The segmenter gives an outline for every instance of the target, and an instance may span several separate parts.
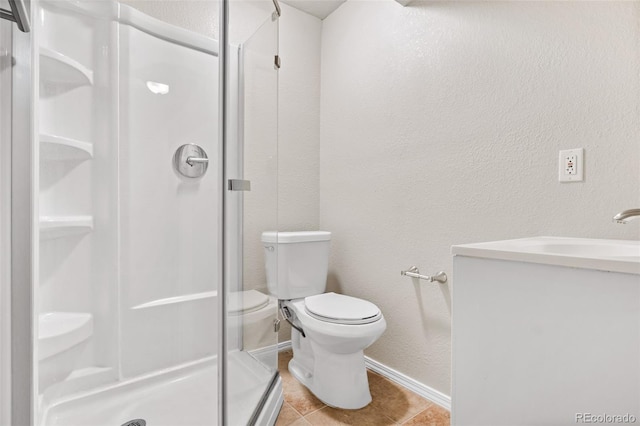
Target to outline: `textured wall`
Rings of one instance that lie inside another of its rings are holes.
[[[320,132],[320,61],[321,21],[315,17],[286,5],[282,5],[283,12],[280,22],[280,55],[282,59],[282,67],[279,72],[279,138],[278,143],[279,153],[278,218],[280,231],[317,230],[319,210],[319,154]]]
[[[426,274],[442,269],[452,276],[450,245],[540,235],[640,239],[640,221],[624,226],[611,223],[611,216],[619,210],[640,206],[640,142],[639,27],[640,5],[636,2],[418,2],[404,8],[392,0],[363,2],[350,0],[324,20],[322,38],[320,180],[320,228],[333,232],[329,285],[332,290],[369,299],[381,307],[389,326],[384,336],[365,352],[375,359],[445,393],[450,393],[450,298],[449,285],[416,284],[398,273],[414,263]],[[561,185],[557,180],[558,149],[585,147],[586,181]]]
[[[282,231],[317,230],[319,221],[319,159],[320,127],[320,64],[321,30],[322,20],[282,3],[282,16],[280,20],[280,55],[282,59],[282,67],[279,72],[278,189],[278,228]],[[290,326],[283,321],[279,341],[290,340]]]

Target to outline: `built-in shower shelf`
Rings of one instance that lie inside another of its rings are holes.
[[[90,232],[93,228],[93,216],[44,216],[40,218],[40,233],[41,239],[51,239],[86,233]]]
[[[49,82],[76,86],[89,85],[93,85],[94,78],[93,71],[74,59],[52,49],[45,47],[40,47],[40,62],[41,80]]]
[[[38,358],[42,360],[66,351],[86,340],[90,338],[93,333],[93,318],[91,314],[87,313],[54,312],[39,314],[38,331]]]
[[[136,310],[156,307],[187,302],[198,301],[204,299],[211,299],[217,297],[217,291],[208,291],[204,292],[191,294],[160,299],[158,299],[145,303],[134,306],[130,309]]]
[[[93,146],[91,143],[65,137],[48,134],[41,134],[40,136],[41,158],[47,160],[85,160],[93,157]]]

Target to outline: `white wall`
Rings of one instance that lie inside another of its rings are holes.
[[[319,216],[319,160],[320,138],[320,53],[322,20],[283,3],[280,21],[280,55],[282,59],[282,66],[279,72],[279,117],[278,146],[279,152],[278,219],[280,231],[318,230]]]
[[[282,3],[282,14],[280,21],[279,53],[282,59],[282,66],[279,72],[278,133],[278,230],[283,231],[319,230],[319,177],[320,123],[320,57],[322,20]],[[290,340],[290,326],[283,320],[278,341]]]
[[[398,273],[414,263],[425,274],[443,269],[452,277],[451,244],[543,235],[640,239],[639,222],[623,226],[611,223],[611,216],[622,209],[640,206],[640,88],[639,27],[640,5],[636,2],[418,2],[404,8],[392,0],[350,1],[323,21],[322,36],[320,182],[320,228],[333,232],[329,288],[350,295],[366,298],[381,307],[389,326],[384,336],[365,352],[375,359],[445,393],[450,393],[450,298],[449,285],[416,284]],[[557,183],[558,149],[585,147],[586,179],[584,183]]]
[[[260,240],[260,233],[276,228],[282,231],[317,230],[319,211],[320,74],[321,20],[284,4],[278,24],[279,54],[283,65],[272,80],[273,57],[262,58],[260,63],[256,62],[255,53],[268,52],[271,44],[271,22],[267,22],[245,44],[244,102],[245,106],[244,116],[245,178],[252,180],[252,191],[244,194],[244,288],[268,292],[264,264],[264,249]],[[290,338],[290,327],[283,321],[279,337],[280,342]],[[258,43],[259,48],[254,47],[252,57],[250,46]],[[277,109],[277,116],[269,114]],[[277,155],[277,163],[271,159]],[[259,70],[265,63],[267,68]],[[271,126],[277,123],[277,129]],[[274,39],[274,55],[276,43]]]

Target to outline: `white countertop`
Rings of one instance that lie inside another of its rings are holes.
[[[640,241],[630,240],[617,240],[553,237],[535,237],[528,238],[451,246],[453,255],[536,263],[635,274],[640,275]]]

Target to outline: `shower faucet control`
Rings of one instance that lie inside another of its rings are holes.
[[[209,159],[203,148],[195,144],[186,144],[179,147],[176,151],[173,158],[173,165],[176,172],[185,177],[194,179],[202,177],[206,172],[208,168]]]

